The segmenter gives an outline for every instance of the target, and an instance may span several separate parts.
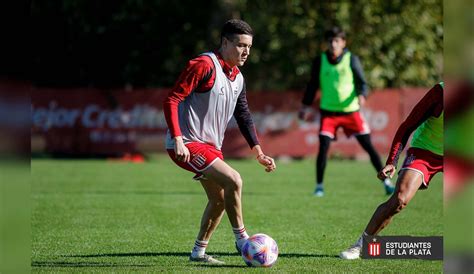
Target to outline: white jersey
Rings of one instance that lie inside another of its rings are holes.
[[[233,115],[236,105],[237,100],[243,88],[244,82],[243,75],[239,72],[233,82],[227,78],[223,71],[223,69],[214,53],[210,52],[202,54],[208,56],[212,59],[215,69],[215,81],[213,86],[209,92],[193,92],[182,102],[178,105],[179,123],[184,143],[195,142],[207,143],[216,147],[219,151],[223,145],[224,134],[228,124]],[[168,128],[166,139],[166,149],[174,149],[174,141]]]

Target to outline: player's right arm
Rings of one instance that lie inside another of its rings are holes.
[[[311,105],[312,105],[317,92],[320,86],[320,74],[321,60],[321,56],[317,56],[314,60],[312,64],[311,74],[310,75],[310,79],[307,85],[302,101],[302,105],[299,111],[298,115],[299,119],[304,120],[308,119],[311,112]]]
[[[189,151],[185,145],[182,136],[179,123],[178,106],[191,92],[202,86],[201,82],[209,79],[213,72],[212,61],[209,61],[209,57],[205,56],[201,56],[189,61],[185,68],[182,72],[174,86],[169,93],[163,104],[164,115],[171,135],[175,142],[175,146],[174,148],[177,161],[188,162],[190,159],[190,155]]]

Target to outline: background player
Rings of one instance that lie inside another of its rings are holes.
[[[313,60],[311,77],[302,101],[302,107],[299,113],[299,119],[307,120],[317,91],[321,87],[320,111],[321,115],[319,138],[320,144],[316,164],[317,184],[314,194],[319,197],[324,195],[323,181],[329,147],[332,140],[336,140],[337,128],[342,127],[347,136],[354,136],[365,151],[369,154],[372,165],[378,171],[383,167],[379,156],[371,142],[369,127],[359,109],[364,106],[368,90],[367,85],[359,58],[346,48],[346,33],[338,27],[334,27],[325,32],[325,38],[328,44],[328,50]],[[383,181],[387,195],[393,193],[394,189],[389,179],[387,178]]]

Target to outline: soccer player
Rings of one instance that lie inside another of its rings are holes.
[[[382,179],[393,176],[396,171],[398,159],[408,140],[413,131],[415,131],[414,135],[411,141],[411,146],[407,151],[407,155],[399,174],[394,194],[384,203],[378,206],[363,233],[356,243],[346,250],[340,253],[340,257],[344,259],[354,259],[359,258],[362,246],[363,236],[376,235],[389,224],[393,216],[405,208],[416,193],[418,189],[426,189],[429,185],[431,178],[437,173],[443,171],[443,99],[444,82],[442,82],[433,87],[417,104],[403,123],[399,127],[394,138],[388,158],[386,162],[386,166],[378,172],[378,177]]]
[[[253,38],[253,31],[247,23],[241,20],[231,19],[224,24],[221,34],[221,43],[218,50],[204,53],[196,58],[189,61],[164,103],[164,112],[168,127],[166,139],[166,147],[170,157],[180,167],[194,173],[193,179],[200,181],[209,200],[202,216],[199,232],[190,256],[190,261],[200,262],[212,264],[222,264],[224,263],[206,254],[205,251],[212,234],[220,222],[225,210],[232,226],[236,241],[235,246],[239,252],[243,244],[248,237],[243,221],[241,195],[243,182],[239,173],[225,162],[221,149],[226,128],[231,118],[235,118],[241,132],[256,156],[256,160],[269,172],[273,171],[276,167],[274,159],[264,154],[259,142],[246,98],[246,89],[244,79],[238,67],[243,65],[249,56]]]
[[[318,89],[321,88],[320,111],[321,115],[319,137],[320,144],[316,164],[316,187],[314,194],[319,197],[324,196],[323,179],[327,161],[327,156],[331,141],[337,139],[336,132],[339,127],[343,128],[347,137],[354,136],[365,151],[369,154],[371,162],[377,173],[382,167],[382,163],[378,154],[372,144],[368,125],[360,112],[360,108],[364,106],[368,89],[359,58],[346,48],[345,32],[337,26],[326,31],[325,35],[328,45],[328,50],[313,60],[311,77],[303,97],[302,106],[299,112],[299,119],[308,120],[311,112],[311,107]],[[382,181],[387,195],[393,193],[394,188],[388,178]]]

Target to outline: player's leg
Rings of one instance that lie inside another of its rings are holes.
[[[201,226],[200,231],[197,238],[204,241],[208,241],[212,235],[212,234],[220,222],[224,212],[224,192],[223,188],[216,183],[209,179],[201,179],[200,181],[205,191],[208,198],[208,202],[204,211],[201,221]]]
[[[356,135],[356,139],[363,149],[367,152],[370,157],[371,162],[373,166],[376,170],[376,172],[378,172],[383,168],[381,160],[379,155],[373,146],[371,139],[370,134],[362,134],[360,135]],[[391,194],[394,192],[394,188],[391,183],[390,180],[391,179],[387,179],[383,181],[385,190],[387,195]]]
[[[389,200],[379,206],[374,213],[365,230],[368,235],[376,235],[389,224],[395,214],[399,213],[412,199],[422,184],[423,178],[421,173],[410,169],[403,169],[399,175],[395,192],[389,199]]]
[[[206,169],[214,163],[216,159],[223,158],[222,153],[209,145],[195,142],[186,144],[191,154],[191,159],[187,162],[178,161],[175,156],[174,150],[171,149],[167,150],[171,159],[179,166],[184,169],[197,174],[192,178],[200,181],[202,186],[204,189],[208,198],[208,202],[201,219],[200,229],[191,254],[190,257],[190,261],[213,264],[224,264],[224,262],[215,259],[205,253],[208,242],[214,231],[220,222],[224,209],[224,204],[223,189],[220,185],[204,176],[201,171]]]
[[[201,179],[200,182],[205,191],[208,198],[208,202],[201,219],[200,229],[192,251],[190,259],[191,261],[206,262],[216,264],[222,264],[223,262],[217,260],[205,254],[205,250],[212,235],[220,222],[224,212],[224,193],[223,188],[216,183],[209,179]]]
[[[373,146],[371,139],[370,134],[363,134],[361,135],[356,135],[356,139],[363,149],[367,152],[370,157],[371,162],[373,166],[376,170],[377,173],[379,171],[383,168],[381,160],[379,155]]]
[[[328,152],[332,138],[328,136],[320,134],[319,137],[320,144],[319,146],[319,150],[316,161],[316,177],[317,179],[316,184],[317,182],[316,188],[314,194],[319,197],[324,195],[323,184],[324,174],[327,162],[327,158]]]
[[[395,191],[391,197],[384,203],[378,206],[371,218],[363,234],[364,235],[376,235],[389,224],[393,217],[395,215],[405,208],[414,196],[422,184],[423,182],[423,177],[420,172],[408,169],[403,169],[399,175]],[[345,251],[341,252],[340,257],[344,259],[355,259],[359,257],[362,246],[363,237],[361,236],[356,243]]]
[[[240,174],[221,159],[216,159],[216,161],[207,169],[203,172],[208,179],[218,184],[223,189],[223,193],[225,210],[231,223],[236,240],[237,247],[239,250],[248,237],[243,220],[241,199],[243,183]]]

